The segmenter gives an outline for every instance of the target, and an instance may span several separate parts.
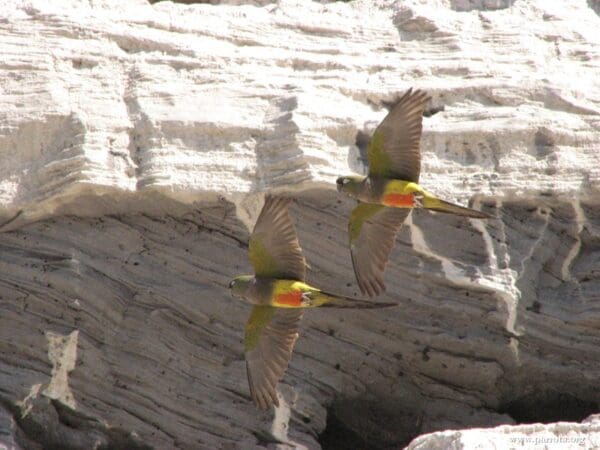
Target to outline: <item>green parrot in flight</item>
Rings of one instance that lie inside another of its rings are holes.
[[[425,190],[418,184],[421,164],[420,141],[422,130],[422,117],[425,105],[431,98],[423,91],[409,89],[399,100],[376,129],[367,148],[367,155],[369,167],[367,176],[349,176],[339,177],[336,182],[338,190],[360,201],[351,214],[348,229],[352,260],[355,273],[361,292],[370,296],[379,295],[385,291],[383,275],[396,235],[412,208],[424,208],[434,211],[481,219],[493,217],[480,211],[453,204],[440,199]]]
[[[298,334],[299,324],[305,308],[317,307],[362,308],[375,308],[397,306],[397,303],[382,303],[358,300],[326,293],[305,283],[305,260],[297,238],[296,232],[288,212],[289,198],[267,196],[250,238],[249,247],[249,257],[256,275],[244,275],[234,278],[229,285],[232,295],[243,298],[253,306],[245,331],[244,346],[248,381],[251,395],[256,405],[263,409],[279,405],[276,388],[288,365]]]

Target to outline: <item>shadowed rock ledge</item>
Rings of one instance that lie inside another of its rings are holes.
[[[80,3],[63,1],[12,6],[0,21],[0,72],[4,81],[0,89],[0,362],[0,449],[274,448],[283,443],[310,448],[398,448],[423,433],[409,448],[472,448],[468,442],[570,436],[600,446],[598,423],[591,415],[599,412],[600,340],[600,90],[597,28],[600,20],[585,0],[563,6],[549,2],[355,2],[325,4],[287,1],[261,6],[150,4],[141,1]],[[486,222],[415,211],[401,230],[386,273],[388,292],[381,300],[400,302],[400,308],[384,311],[312,311],[307,314],[291,365],[280,387],[284,402],[275,414],[258,412],[250,402],[242,351],[242,332],[249,308],[230,297],[226,288],[231,276],[251,271],[247,258],[248,231],[260,207],[262,192],[273,191],[298,197],[291,211],[310,267],[308,281],[346,295],[358,295],[347,246],[346,220],[354,203],[334,192],[336,175],[364,171],[364,139],[385,113],[385,106],[411,85],[429,90],[433,99],[424,121],[422,185],[452,201],[469,203],[498,217]]]

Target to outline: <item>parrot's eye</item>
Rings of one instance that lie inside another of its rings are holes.
[[[342,180],[342,184],[346,185],[347,184],[351,181],[350,180],[349,178],[345,178]]]
[[[229,288],[231,289],[235,284],[235,280],[232,280],[229,284]]]

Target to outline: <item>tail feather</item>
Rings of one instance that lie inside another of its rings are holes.
[[[391,307],[398,306],[398,303],[376,302],[356,299],[340,296],[329,294],[324,294],[326,297],[326,302],[319,306],[321,307],[342,308],[367,309],[371,309]]]
[[[438,212],[447,213],[466,217],[482,219],[491,219],[493,216],[482,211],[460,206],[437,198],[426,198],[424,204],[423,203],[424,208]]]

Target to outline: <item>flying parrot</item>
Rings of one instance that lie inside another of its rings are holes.
[[[318,307],[363,308],[374,308],[398,306],[394,303],[381,303],[358,300],[326,293],[305,283],[305,260],[297,238],[296,231],[288,213],[289,198],[267,196],[249,241],[249,257],[256,275],[244,275],[234,278],[229,285],[232,295],[243,298],[253,306],[245,331],[244,346],[248,381],[251,395],[256,405],[263,409],[279,405],[276,388],[288,365],[298,334],[299,324],[305,308]]]
[[[359,203],[352,212],[349,220],[348,231],[352,260],[355,273],[361,292],[370,296],[378,295],[385,291],[383,275],[398,230],[413,208],[424,208],[434,211],[481,219],[493,217],[480,211],[453,204],[440,199],[425,190],[418,184],[421,164],[420,141],[424,108],[430,97],[423,91],[409,89],[399,100],[376,129],[367,147],[367,155],[369,167],[367,176],[349,176],[339,177],[336,182],[338,190],[358,200]]]

